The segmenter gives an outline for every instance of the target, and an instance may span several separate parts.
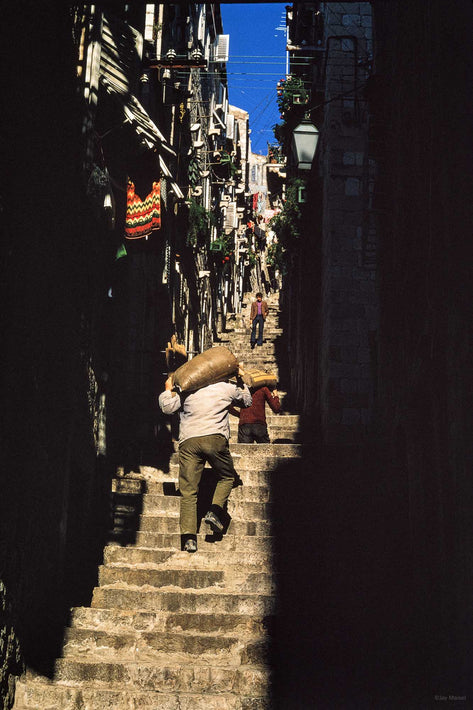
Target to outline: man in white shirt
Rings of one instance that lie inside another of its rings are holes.
[[[237,476],[229,448],[230,429],[229,424],[229,408],[235,405],[248,408],[252,402],[251,394],[247,386],[240,379],[236,385],[229,382],[220,382],[206,386],[194,392],[179,394],[173,390],[172,375],[165,381],[165,390],[159,395],[159,405],[164,414],[171,414],[179,411],[179,487],[181,495],[180,516],[180,526],[184,550],[194,553],[197,549],[197,496],[201,477],[206,460],[217,473],[218,479],[210,509],[203,519],[216,532],[221,532],[224,526],[221,520],[224,506],[229,496]],[[239,377],[245,374],[240,367]]]

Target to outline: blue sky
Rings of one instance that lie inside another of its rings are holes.
[[[227,69],[230,104],[246,110],[250,117],[252,152],[266,154],[268,142],[275,143],[272,126],[280,120],[276,100],[276,84],[286,73],[285,32],[274,28],[285,25],[285,9],[287,2],[248,4],[228,4],[224,3],[220,5],[223,24],[223,32],[230,35],[229,58]]]

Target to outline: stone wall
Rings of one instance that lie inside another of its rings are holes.
[[[394,500],[399,500],[398,519],[399,541],[407,552],[405,588],[409,590],[412,613],[407,647],[424,650],[412,658],[417,677],[430,678],[430,687],[423,687],[431,702],[434,695],[463,695],[470,690],[472,615],[470,599],[473,572],[471,540],[473,439],[471,405],[473,392],[472,357],[473,302],[471,256],[473,134],[470,126],[473,109],[471,92],[473,8],[468,1],[449,4],[437,1],[429,3],[380,2],[375,4],[377,46],[373,77],[368,92],[373,117],[371,150],[380,168],[374,198],[380,226],[380,308],[378,420],[389,462],[383,476]]]
[[[473,382],[473,305],[471,256],[473,133],[470,126],[473,110],[470,83],[473,67],[473,10],[470,2],[458,2],[454,11],[446,2],[408,3],[388,1],[373,3],[376,44],[373,68],[359,101],[360,121],[347,124],[339,100],[325,105],[321,175],[312,173],[305,210],[303,238],[295,250],[293,278],[286,284],[281,302],[288,340],[290,394],[304,415],[305,441],[316,442],[312,452],[313,500],[322,501],[315,520],[322,527],[316,546],[327,544],[327,579],[363,579],[370,601],[365,621],[361,625],[361,585],[354,586],[338,609],[341,618],[340,645],[349,647],[351,637],[344,636],[349,616],[363,627],[366,654],[359,663],[357,647],[344,663],[347,682],[357,686],[364,669],[370,675],[363,701],[377,688],[379,705],[431,707],[437,697],[471,697],[471,665],[473,558],[472,546]],[[339,79],[347,64],[341,40],[330,40],[336,63],[327,67],[327,100],[346,88],[353,75]],[[342,6],[361,19],[350,32],[361,38],[365,3],[329,3],[325,22],[337,19],[339,32],[347,33]],[[336,609],[338,588],[335,584],[326,607]],[[340,558],[349,548],[343,571],[339,572]],[[326,532],[335,518],[333,540]]]
[[[351,444],[359,441],[369,433],[372,423],[374,386],[373,347],[377,326],[376,264],[376,230],[369,213],[373,171],[367,152],[367,108],[363,93],[372,46],[371,3],[327,3],[325,7],[325,101],[320,166],[324,181],[323,194],[323,221],[320,374],[320,404],[322,437],[325,442]]]

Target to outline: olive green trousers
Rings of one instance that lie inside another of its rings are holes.
[[[231,492],[236,474],[227,439],[221,434],[214,434],[198,437],[193,437],[182,442],[179,447],[179,487],[181,495],[180,514],[180,524],[181,534],[197,534],[197,496],[200,482],[205,463],[207,460],[218,476],[218,480],[213,497],[212,505],[217,505],[223,508]]]

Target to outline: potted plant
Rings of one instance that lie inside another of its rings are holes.
[[[214,221],[214,216],[194,199],[189,200],[188,226],[187,239],[187,245],[195,247],[198,246],[202,246],[209,241],[210,235],[210,228]]]

